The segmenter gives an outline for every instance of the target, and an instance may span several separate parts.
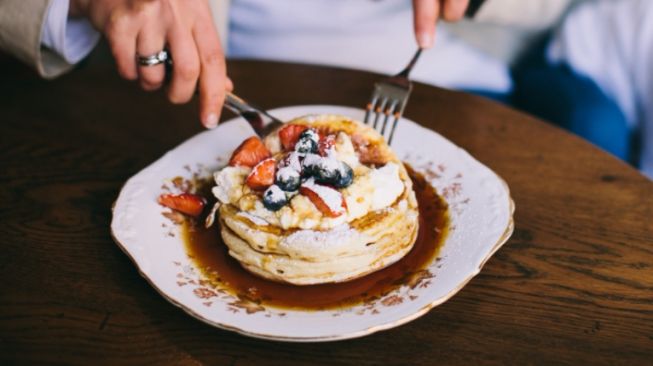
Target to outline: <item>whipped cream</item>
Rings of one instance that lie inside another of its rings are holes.
[[[374,187],[371,208],[373,210],[380,209],[391,205],[404,190],[403,182],[401,180],[399,176],[399,166],[395,163],[389,163],[380,168],[370,170],[369,174],[371,186]]]
[[[223,203],[235,203],[243,196],[243,187],[247,176],[251,170],[250,168],[237,166],[237,167],[228,166],[214,174],[214,178],[216,185],[212,188],[212,192],[219,201]]]
[[[251,169],[244,167],[226,167],[214,174],[216,185],[211,191],[221,203],[229,203],[259,220],[257,225],[261,225],[262,221],[285,229],[296,228],[310,230],[328,230],[350,222],[369,213],[392,205],[403,192],[406,187],[400,177],[400,166],[396,163],[391,162],[379,168],[370,168],[360,163],[349,135],[339,131],[334,147],[324,157],[314,154],[309,154],[304,158],[317,164],[327,164],[344,162],[354,169],[354,181],[349,187],[339,190],[317,185],[313,180],[303,182],[311,187],[334,212],[343,212],[335,218],[325,217],[306,196],[294,193],[286,193],[289,203],[276,212],[266,209],[259,195],[252,192],[245,184],[245,180]],[[284,165],[294,170],[300,166],[300,154],[290,153]],[[290,174],[291,169],[285,172],[281,165],[276,174]],[[346,203],[346,210],[342,206],[342,197]],[[266,146],[271,137],[266,138]],[[270,145],[277,145],[276,141]],[[274,139],[278,139],[275,134]]]
[[[334,148],[335,152],[334,153],[336,159],[345,163],[351,167],[352,169],[356,169],[360,164],[358,157],[355,152],[353,144],[349,135],[343,132],[339,132],[336,137]]]

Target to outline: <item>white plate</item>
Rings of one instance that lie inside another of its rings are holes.
[[[392,146],[400,158],[422,173],[450,206],[450,232],[436,260],[431,263],[421,277],[375,301],[342,309],[315,311],[286,310],[243,302],[223,291],[217,291],[202,281],[201,274],[186,254],[179,230],[161,215],[162,209],[155,200],[162,192],[162,184],[176,176],[190,178],[193,173],[209,174],[222,166],[240,142],[254,133],[243,119],[237,118],[220,125],[217,129],[200,133],[174,149],[127,181],[115,203],[111,228],[115,240],[134,262],[144,277],[167,299],[193,316],[211,325],[258,338],[304,342],[327,341],[359,337],[400,325],[417,318],[448,299],[463,287],[513,232],[512,216],[514,208],[507,185],[502,179],[463,150],[436,133],[406,119],[400,120]],[[306,114],[339,114],[362,120],[364,112],[358,109],[335,106],[295,106],[271,110],[273,114],[284,121]]]

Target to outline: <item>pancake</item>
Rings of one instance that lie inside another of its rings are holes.
[[[232,256],[248,271],[270,280],[301,285],[348,281],[381,269],[399,260],[410,251],[415,241],[418,229],[418,209],[411,181],[403,165],[377,132],[362,123],[338,115],[311,115],[292,120],[286,125],[301,126],[294,129],[305,131],[290,152],[287,135],[290,128],[273,132],[263,142],[271,158],[253,167],[233,165],[215,173],[216,187],[212,190],[221,204],[218,212],[222,238]],[[301,185],[298,191],[281,191],[279,187],[287,188],[284,168],[301,164]],[[274,185],[261,192],[259,182],[270,182],[262,166],[275,165],[276,178]],[[319,135],[319,155],[314,145],[312,152],[303,152],[303,147],[311,145],[311,138],[316,140]],[[336,178],[332,178],[328,167],[340,167]],[[285,204],[280,207],[274,201],[275,197]]]

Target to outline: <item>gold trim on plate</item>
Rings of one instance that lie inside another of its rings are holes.
[[[127,249],[117,238],[112,227],[111,234],[113,240],[135,265],[140,275],[163,297],[171,303],[195,318],[209,325],[222,329],[235,332],[239,334],[256,338],[268,340],[291,342],[321,342],[334,341],[357,338],[365,336],[381,331],[393,328],[405,324],[422,316],[435,307],[447,301],[456,294],[472,279],[477,275],[488,260],[505,244],[512,234],[514,230],[514,217],[515,205],[513,200],[510,195],[510,190],[506,182],[499,176],[493,172],[503,185],[506,190],[508,196],[510,211],[510,218],[507,226],[502,235],[497,242],[475,271],[455,288],[444,296],[424,306],[414,313],[392,322],[373,326],[358,332],[349,333],[330,336],[308,337],[289,337],[269,334],[259,333],[249,331],[205,318],[183,304],[170,297],[154,284],[152,280],[142,271],[138,263],[131,255]],[[115,208],[115,201],[112,207],[112,215]]]

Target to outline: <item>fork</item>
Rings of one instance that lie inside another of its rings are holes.
[[[420,48],[416,52],[406,67],[400,72],[394,76],[382,80],[374,84],[374,89],[370,101],[366,107],[366,111],[364,120],[365,124],[372,126],[378,132],[391,144],[393,136],[399,120],[402,115],[412,90],[412,83],[408,78],[411,71],[424,49]],[[390,121],[390,129],[386,131]]]
[[[255,131],[258,136],[262,138],[266,136],[271,132],[282,125],[284,123],[265,110],[257,107],[232,93],[227,93],[225,100],[224,107],[228,109],[232,112],[241,116],[248,122]]]

